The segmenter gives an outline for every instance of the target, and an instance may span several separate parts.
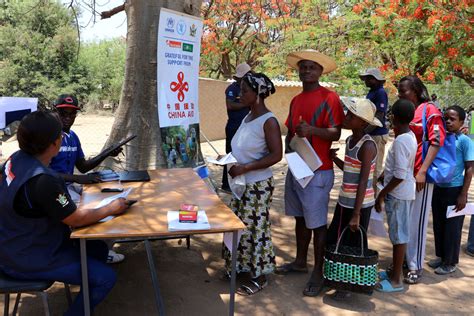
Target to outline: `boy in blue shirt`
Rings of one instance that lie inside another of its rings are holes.
[[[83,188],[78,189],[71,183],[88,184],[100,182],[100,178],[98,175],[84,174],[79,175],[74,173],[75,166],[81,173],[85,173],[93,169],[109,156],[116,156],[123,150],[119,148],[107,155],[101,153],[95,157],[89,159],[85,159],[79,138],[71,129],[72,125],[74,124],[77,113],[80,109],[77,98],[74,95],[62,94],[58,98],[54,103],[62,123],[62,141],[60,149],[58,153],[51,161],[49,167],[59,173],[66,183],[69,192],[74,200],[79,199]],[[117,263],[124,260],[124,255],[116,252],[110,249],[108,254],[107,263]],[[109,248],[113,247],[113,243],[108,243]]]
[[[468,193],[472,178],[474,162],[474,144],[472,140],[461,132],[466,115],[464,109],[456,105],[447,108],[444,115],[447,131],[456,134],[456,166],[454,176],[450,183],[442,184],[436,184],[434,188],[432,202],[434,235],[435,239],[436,258],[430,261],[428,265],[435,269],[434,272],[441,275],[449,274],[456,271],[456,266],[459,260],[460,246],[464,216],[457,216],[450,218],[446,218],[447,206],[455,206],[455,211],[459,211],[465,208],[467,201]]]

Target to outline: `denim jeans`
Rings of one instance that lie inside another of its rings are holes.
[[[467,250],[470,252],[474,252],[474,215],[471,215],[470,225],[468,237],[467,246]]]
[[[91,312],[107,295],[112,289],[116,281],[116,275],[114,270],[105,263],[107,258],[108,248],[104,242],[100,241],[87,241],[87,250],[88,256],[87,261]],[[14,278],[21,279],[25,279],[48,280],[61,282],[74,285],[82,285],[80,260],[69,264],[44,271],[26,272],[13,271],[10,269],[4,269],[4,272]],[[81,290],[66,313],[67,316],[84,315],[84,309],[82,287]]]

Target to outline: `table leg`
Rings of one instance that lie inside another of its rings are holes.
[[[84,315],[86,316],[90,316],[90,303],[89,290],[88,277],[87,258],[86,243],[86,239],[82,238],[81,237],[79,241],[80,243],[80,248],[81,264],[82,284],[82,288],[84,303]]]
[[[148,239],[145,239],[144,241],[147,254],[148,262],[150,270],[152,281],[152,282],[154,289],[155,298],[159,315],[165,315],[164,305],[162,299],[160,292],[156,271],[151,249],[150,243]]]
[[[238,231],[233,231],[232,240],[232,246],[231,267],[231,273],[230,292],[229,313],[230,316],[234,315],[235,296],[236,280],[236,271],[237,249],[237,245]]]

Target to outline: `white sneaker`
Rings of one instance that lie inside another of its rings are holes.
[[[107,263],[111,264],[112,263],[119,263],[123,261],[125,257],[123,254],[116,253],[115,251],[111,250],[109,250],[107,259]]]

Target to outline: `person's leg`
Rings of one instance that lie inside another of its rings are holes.
[[[410,271],[409,274],[405,280],[407,283],[414,284],[418,282],[422,274],[425,254],[427,229],[429,214],[431,208],[431,204],[433,188],[433,184],[429,184],[427,183],[422,191],[416,193],[416,197],[413,209],[411,213],[410,239],[407,248],[407,252],[406,256],[408,265]]]
[[[443,260],[445,256],[444,251],[444,240],[446,236],[445,228],[446,220],[446,205],[444,197],[446,193],[444,189],[436,186],[433,191],[432,205],[433,227],[435,246],[435,252],[437,257]],[[430,263],[430,266],[438,267],[434,264]],[[429,262],[434,262],[433,260]]]
[[[307,265],[307,255],[309,246],[312,236],[312,230],[306,227],[305,217],[295,217],[295,229],[296,239],[297,251],[295,260],[293,263],[296,267],[301,268],[305,268]]]
[[[393,269],[390,276],[389,276],[393,287],[398,287],[402,286],[403,268],[403,263],[407,246],[407,244],[400,244],[396,245],[393,245]]]
[[[471,215],[470,225],[469,230],[468,238],[466,248],[466,253],[472,256],[474,256],[474,215]]]
[[[91,311],[102,301],[112,289],[116,282],[116,276],[115,271],[106,264],[92,257],[88,256],[88,273],[90,300],[90,305]],[[81,265],[79,259],[78,261],[59,267],[50,269],[46,271],[32,272],[17,272],[5,271],[13,277],[26,280],[31,279],[50,280],[75,285],[82,285]],[[69,316],[74,315],[84,315],[83,294],[81,287],[81,290],[65,314]]]
[[[445,220],[445,238],[443,241],[443,249],[444,251],[443,264],[449,266],[456,266],[459,262],[459,258],[460,246],[462,234],[462,229],[464,221],[464,216],[457,216]],[[447,205],[455,205],[458,197],[463,187],[448,188],[446,195]],[[444,214],[446,219],[446,208]]]

